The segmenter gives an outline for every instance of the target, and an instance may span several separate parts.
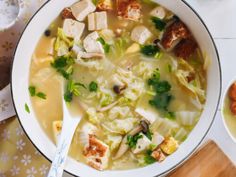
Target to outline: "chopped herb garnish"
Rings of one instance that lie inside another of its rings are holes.
[[[98,88],[98,84],[96,82],[92,81],[89,85],[89,91],[92,92],[96,92]]]
[[[172,100],[173,96],[169,93],[164,93],[160,94],[157,94],[153,99],[149,101],[149,104],[159,109],[167,111],[167,109],[171,100]]]
[[[152,140],[152,136],[153,134],[150,130],[149,128],[148,130],[145,134],[148,139],[151,140]]]
[[[145,45],[141,47],[141,53],[145,55],[151,57],[155,57],[153,56],[157,55],[158,52],[160,52],[160,50],[157,46],[151,45]]]
[[[130,148],[135,148],[138,140],[143,137],[142,135],[138,134],[137,134],[133,136],[129,135],[127,137],[127,143]]]
[[[176,119],[175,113],[173,112],[169,112],[171,111],[167,112],[165,116],[167,119],[174,120]]]
[[[42,99],[46,99],[46,94],[42,93],[43,92],[39,92],[35,95],[38,97]]]
[[[30,86],[28,89],[30,94],[32,97],[36,95],[36,90],[35,86]]]
[[[30,110],[28,105],[27,104],[26,102],[25,104],[25,111],[28,113],[30,113]]]
[[[164,93],[170,91],[171,87],[172,86],[168,83],[170,82],[164,81],[161,81],[157,82],[153,84],[154,90],[158,93]]]
[[[51,64],[51,66],[57,70],[57,72],[61,74],[65,79],[69,80],[70,77],[73,73],[73,65],[75,62],[73,58],[69,56],[59,56],[61,57],[57,57]]]
[[[34,86],[30,86],[28,89],[30,94],[32,97],[36,96],[43,99],[46,99],[46,94],[45,94],[41,92],[36,92],[36,87]]]
[[[163,31],[165,28],[166,24],[167,23],[157,17],[152,17],[151,19],[152,21],[155,25],[156,29],[161,30],[159,31]]]
[[[79,90],[80,87],[82,87],[86,89],[85,85],[78,82],[76,82],[73,80],[69,80],[67,85],[66,92],[64,94],[64,100],[67,102],[71,102],[73,98],[73,95],[78,96],[81,94]]]
[[[151,156],[152,152],[151,150],[147,150],[146,154],[145,155],[144,160],[146,164],[151,164],[156,162],[156,159]]]
[[[101,37],[100,37],[96,40],[99,41],[101,43],[105,52],[105,53],[109,53],[110,49],[110,45],[106,43],[104,39]]]

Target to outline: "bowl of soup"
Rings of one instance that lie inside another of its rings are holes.
[[[235,101],[236,101],[235,97],[236,91],[236,84],[235,79],[231,81],[224,94],[221,109],[221,113],[223,120],[224,125],[228,133],[234,142],[236,142],[236,108],[235,104],[236,105]]]
[[[214,119],[219,100],[221,89],[221,72],[218,54],[213,39],[203,22],[193,9],[184,1],[161,0],[155,1],[121,0],[114,1],[108,0],[91,1],[87,0],[67,0],[59,3],[55,0],[50,0],[32,18],[22,35],[15,53],[12,71],[12,92],[15,108],[22,126],[31,141],[44,156],[49,160],[53,159],[63,122],[62,100],[66,102],[71,115],[77,115],[82,109],[85,113],[74,135],[65,169],[68,173],[78,176],[102,177],[115,176],[163,176],[181,164],[192,154],[202,141],[207,133]]]

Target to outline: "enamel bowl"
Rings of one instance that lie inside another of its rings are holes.
[[[196,149],[205,137],[213,122],[218,105],[221,91],[221,72],[219,59],[216,47],[212,38],[207,28],[196,12],[183,0],[153,0],[174,12],[190,29],[198,42],[203,53],[206,53],[211,60],[211,64],[208,69],[207,78],[208,82],[207,89],[207,98],[203,113],[198,123],[190,134],[187,139],[179,148],[175,153],[170,156],[162,163],[155,163],[146,167],[136,169],[120,171],[105,171],[101,172],[91,168],[70,158],[68,158],[65,168],[65,171],[73,175],[83,177],[134,177],[144,177],[162,176],[168,173],[184,162]],[[13,63],[12,74],[12,92],[15,108],[21,124],[29,138],[38,150],[51,162],[55,153],[56,147],[40,126],[33,111],[29,115],[24,108],[25,103],[29,104],[30,110],[33,110],[30,102],[30,96],[28,90],[29,70],[31,62],[31,56],[40,38],[44,31],[50,24],[60,13],[63,8],[69,6],[79,0],[61,0],[59,3],[58,0],[49,0],[34,16],[29,23],[23,33],[17,47]]]

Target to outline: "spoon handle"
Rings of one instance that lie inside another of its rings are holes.
[[[66,159],[69,149],[73,136],[73,135],[78,124],[80,119],[76,118],[75,119],[71,118],[65,118],[63,122],[62,130],[57,148],[55,156],[48,174],[48,177],[61,177],[63,173],[64,168]]]

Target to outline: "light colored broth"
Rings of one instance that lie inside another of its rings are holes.
[[[61,85],[62,77],[50,66],[54,58],[47,53],[52,39],[55,38],[57,27],[62,27],[62,21],[59,17],[51,26],[52,33],[50,37],[42,36],[36,48],[32,58],[29,83],[47,95],[47,99],[43,100],[36,97],[32,97],[32,102],[35,113],[43,129],[50,139],[55,142],[53,133],[52,122],[55,121],[62,120],[62,102]],[[169,70],[168,67],[173,61],[179,62],[177,58],[171,53],[164,53],[160,59],[145,59],[139,52],[118,57],[113,52],[108,54],[107,64],[105,60],[104,69],[95,73],[90,71],[86,67],[79,65],[75,65],[74,68],[73,78],[87,86],[90,82],[96,80],[101,76],[105,80],[112,86],[111,82],[113,75],[116,71],[117,67],[124,68],[130,60],[135,68],[142,61],[149,63],[151,63],[152,69],[159,68],[161,77],[161,80],[167,80],[172,86],[170,93],[175,96],[168,109],[173,112],[184,111],[196,111],[196,107],[189,98],[189,93],[179,84],[177,80]],[[144,153],[135,155],[129,150],[124,156],[119,159],[114,161],[110,160],[108,169],[117,169],[122,170],[136,168],[144,165],[139,160],[144,157]],[[81,162],[85,163],[85,159],[82,153],[83,152],[83,148],[79,140],[79,133],[82,127],[89,121],[86,113],[76,130],[70,150],[70,156]],[[83,102],[92,107],[96,108],[99,103],[98,100],[88,99],[91,93],[85,89],[81,89],[81,96],[75,97],[70,105],[70,109],[75,115],[78,108],[78,102]],[[203,91],[205,90],[207,84],[205,78],[206,73],[203,67],[203,57],[199,58],[199,49],[192,56],[190,60],[196,60],[199,64],[193,63],[191,65],[199,75]],[[159,33],[148,19],[149,13],[154,6],[143,4],[143,24],[149,28],[154,35],[148,40],[153,41]],[[108,12],[108,19],[109,29],[116,29],[120,24],[125,22],[117,19],[117,18],[113,12]],[[159,112],[148,104],[151,97],[150,95],[146,95],[134,104],[141,104],[143,108],[154,111],[158,118]],[[236,119],[233,119],[232,116],[226,116],[226,121],[232,131],[235,130],[233,133],[236,134]],[[96,125],[99,130],[97,136],[100,140],[104,140],[108,132],[103,129],[100,125]],[[140,22],[129,22],[129,24],[126,28],[128,34],[133,27]],[[189,134],[197,122],[197,120],[193,126],[187,126],[179,125],[180,127],[185,129]],[[104,116],[102,120],[104,122],[109,122],[110,120]],[[88,31],[85,31],[82,38],[88,34]],[[134,42],[129,41],[127,47],[131,45]],[[116,151],[112,151],[111,157],[115,155]],[[141,78],[144,84],[146,83],[146,79]],[[131,113],[135,115],[133,108],[131,108]],[[170,121],[178,124],[177,120]],[[179,141],[180,145],[184,139]],[[172,132],[174,136],[177,132]],[[146,84],[144,89],[147,89]],[[234,121],[235,124],[230,123]],[[139,78],[141,76],[135,76]]]

